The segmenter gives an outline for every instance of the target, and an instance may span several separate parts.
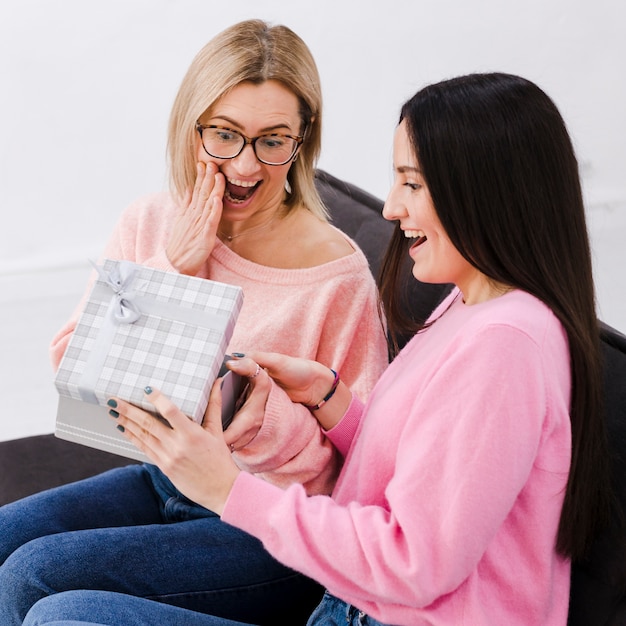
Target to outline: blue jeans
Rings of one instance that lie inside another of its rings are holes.
[[[85,626],[89,624],[103,626],[162,626],[166,625],[187,626],[255,626],[251,623],[245,623],[202,614],[137,598],[107,592],[87,591],[77,591],[54,595],[44,599],[37,603],[27,615],[24,626]],[[306,626],[386,626],[327,593]],[[286,621],[275,624],[288,624],[292,626],[297,622]]]
[[[130,465],[82,481],[37,494],[0,508],[0,626],[19,626],[29,609],[42,598],[70,590],[101,590],[137,596],[211,615],[260,624],[303,624],[322,596],[323,589],[311,580],[276,562],[254,537],[221,521],[217,515],[189,501],[177,491],[165,476],[154,466]]]

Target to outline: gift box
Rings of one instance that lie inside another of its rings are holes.
[[[97,267],[98,275],[58,369],[54,382],[60,396],[95,405],[105,406],[109,398],[118,397],[152,412],[155,408],[144,399],[144,386],[150,385],[161,390],[189,417],[201,424],[213,382],[218,374],[243,301],[243,293],[240,287],[155,269],[129,262],[106,259],[102,266]]]

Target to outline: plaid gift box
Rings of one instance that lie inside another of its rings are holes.
[[[111,396],[119,397],[152,412],[155,408],[144,400],[143,388],[149,384],[160,389],[187,415],[198,422],[202,420],[212,385],[219,371],[243,301],[242,288],[209,280],[154,269],[128,262],[107,259],[98,269],[98,276],[54,378],[59,395],[104,407]]]

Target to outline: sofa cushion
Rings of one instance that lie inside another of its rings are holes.
[[[51,434],[47,434],[0,442],[0,505],[7,503],[37,492],[88,477],[115,467],[126,465],[133,462],[129,459],[60,439]]]

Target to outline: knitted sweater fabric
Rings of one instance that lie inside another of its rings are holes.
[[[332,496],[308,497],[300,486],[280,490],[243,473],[237,478],[221,519],[256,535],[276,558],[321,582],[329,592],[384,623],[405,626],[564,626],[567,622],[570,562],[556,554],[555,543],[571,458],[569,347],[562,325],[545,305],[524,292],[514,291],[492,300],[467,307],[455,290],[433,315],[436,323],[414,337],[381,377],[365,406],[355,397],[343,419],[327,435],[347,457]]]
[[[301,269],[280,269],[259,265],[240,257],[218,240],[208,261],[196,276],[243,287],[244,302],[228,348],[228,352],[273,351],[316,360],[340,372],[342,378],[364,401],[389,362],[384,329],[379,317],[377,290],[365,256],[355,243],[344,235],[355,251],[347,256],[319,266]],[[315,418],[301,405],[292,403],[281,389],[274,385],[267,403],[262,427],[251,443],[233,455],[241,468],[283,487],[295,482],[304,484],[308,493],[331,493],[342,460],[333,445],[324,435]],[[178,208],[170,193],[162,192],[142,197],[124,211],[103,253],[104,258],[123,259],[166,271],[176,271],[167,258],[165,250]],[[68,321],[53,338],[51,352],[53,367],[57,367],[66,348],[90,287]]]

